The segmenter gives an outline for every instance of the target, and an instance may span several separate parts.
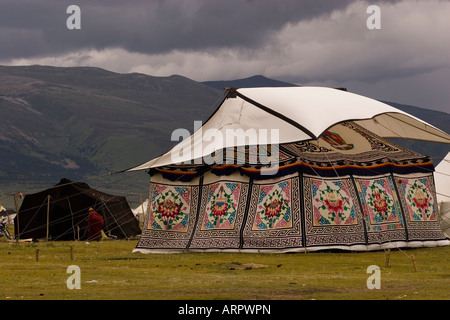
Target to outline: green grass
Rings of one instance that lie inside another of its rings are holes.
[[[419,299],[423,300],[450,299],[450,276],[449,263],[450,247],[426,248],[391,252],[390,267],[385,269],[385,251],[357,253],[327,252],[289,254],[203,253],[169,254],[150,254],[132,253],[137,241],[126,241],[74,242],[7,243],[3,239],[0,243],[0,300],[46,300],[51,299],[74,300],[82,299],[129,300],[233,299],[240,300],[356,299],[399,300]],[[381,269],[381,289],[368,290],[366,284],[369,275],[366,268],[371,265],[378,265]],[[81,273],[81,289],[68,289],[66,283],[69,275],[66,268],[71,265],[79,265]],[[410,258],[411,254],[415,256],[418,269],[416,273]],[[36,261],[36,249],[39,249],[39,262]],[[73,246],[73,261],[70,255],[70,246]]]

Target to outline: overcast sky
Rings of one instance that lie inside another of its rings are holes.
[[[259,74],[272,78],[302,85],[310,85],[347,87],[350,91],[374,98],[450,112],[450,1],[427,0],[371,1],[335,0],[161,0],[142,1],[133,0],[0,0],[0,65],[13,65],[95,66],[122,73],[139,72],[155,76],[183,75],[196,81],[240,79]],[[80,29],[69,30],[65,24],[68,18],[67,7],[74,4],[81,9]],[[380,8],[380,29],[369,29],[366,22],[374,12],[367,13],[367,8],[374,4]]]

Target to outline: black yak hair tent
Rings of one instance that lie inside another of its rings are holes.
[[[133,214],[125,197],[109,194],[93,189],[83,182],[74,182],[63,177],[58,184],[46,190],[32,194],[25,195],[23,202],[15,219],[15,235],[22,239],[30,238],[37,239],[47,238],[51,240],[87,240],[87,224],[88,211],[91,207],[103,216],[104,222],[103,230],[107,235],[111,235],[121,239],[135,236],[141,233],[138,222]]]

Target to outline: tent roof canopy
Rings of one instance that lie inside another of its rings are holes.
[[[435,168],[435,182],[438,202],[450,202],[450,151],[445,157]]]
[[[403,111],[376,100],[346,91],[323,87],[267,87],[257,88],[229,89],[226,98],[212,116],[203,124],[202,128],[161,156],[139,166],[129,169],[129,171],[142,170],[179,163],[207,156],[216,151],[226,148],[253,144],[241,139],[228,139],[230,132],[252,132],[256,134],[256,141],[263,141],[259,135],[276,130],[276,141],[267,141],[282,144],[303,141],[316,140],[327,130],[337,124],[347,121],[351,121],[383,138],[403,138],[445,143],[450,143],[450,136],[443,131]],[[205,133],[213,134],[224,139],[205,139]],[[176,160],[172,155],[177,155]]]

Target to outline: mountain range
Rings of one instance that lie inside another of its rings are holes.
[[[141,192],[145,198],[148,191],[148,175],[142,172],[109,175],[109,173],[119,171],[145,162],[170,149],[177,141],[171,141],[171,133],[178,128],[186,128],[192,133],[195,120],[204,121],[218,106],[224,97],[225,87],[296,86],[292,84],[259,76],[229,81],[209,81],[200,83],[179,75],[156,77],[137,73],[121,74],[94,67],[54,67],[37,66],[0,66],[0,193],[4,201],[11,201],[11,194],[17,192],[27,193],[39,191],[57,183],[61,177],[86,181],[94,187],[136,198]],[[450,133],[450,114],[421,108],[385,102],[410,113]],[[448,150],[439,144],[408,143],[407,147],[440,159]]]

